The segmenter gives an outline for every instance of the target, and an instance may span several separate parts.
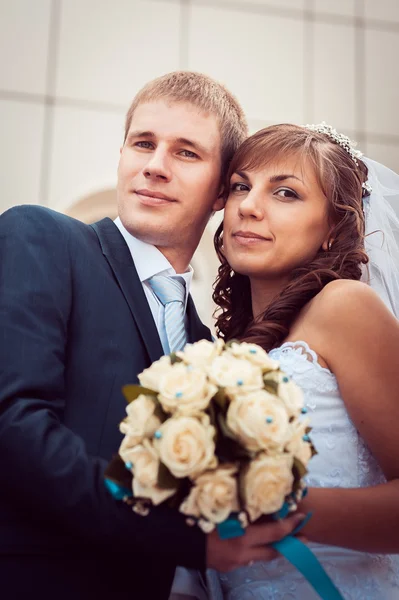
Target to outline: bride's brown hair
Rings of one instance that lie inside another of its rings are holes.
[[[338,279],[360,280],[362,273],[361,265],[369,261],[364,249],[364,237],[365,227],[362,203],[362,184],[367,180],[367,167],[359,160],[357,165],[344,149],[325,135],[295,125],[281,124],[263,129],[250,137],[242,144],[233,157],[225,182],[225,198],[229,195],[231,177],[234,172],[258,170],[273,160],[293,155],[310,161],[313,167],[320,186],[328,201],[329,237],[329,248],[326,252],[321,248],[311,262],[292,271],[288,284],[272,301],[263,314],[253,320],[250,284],[247,276],[233,272],[223,253],[223,222],[217,229],[214,240],[216,251],[221,262],[214,288],[213,298],[220,310],[216,322],[216,329],[219,336],[226,340],[235,338],[259,344],[268,351],[282,343],[300,310],[331,281]]]

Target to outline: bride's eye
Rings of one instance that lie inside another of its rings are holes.
[[[236,183],[232,183],[230,187],[231,191],[242,192],[249,191],[249,186],[243,183],[239,182],[234,182]]]
[[[299,197],[297,193],[293,190],[289,188],[281,188],[275,192],[275,194],[283,198],[290,199],[299,199]]]

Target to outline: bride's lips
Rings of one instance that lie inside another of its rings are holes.
[[[139,189],[134,191],[134,192],[138,197],[141,203],[148,206],[157,206],[162,205],[169,204],[176,201],[175,199],[168,196],[159,192],[146,189]]]
[[[264,242],[268,242],[272,241],[271,238],[267,238],[258,234],[254,232],[248,231],[240,231],[233,232],[232,236],[235,241],[240,244],[245,246],[257,244]]]

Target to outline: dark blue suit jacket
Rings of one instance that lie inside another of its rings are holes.
[[[0,580],[2,594],[10,586],[9,597],[18,600],[37,590],[42,600],[115,597],[123,593],[128,598],[167,598],[176,564],[203,569],[205,561],[205,537],[198,529],[188,527],[181,516],[164,508],[154,509],[148,517],[138,516],[122,503],[114,502],[103,486],[103,472],[107,462],[117,450],[121,440],[117,425],[124,416],[126,404],[121,392],[123,384],[137,382],[137,374],[163,354],[158,334],[129,250],[118,229],[109,218],[90,226],[45,208],[23,206],[11,209],[0,217]],[[200,321],[190,297],[187,310],[190,342],[210,337],[210,332]]]

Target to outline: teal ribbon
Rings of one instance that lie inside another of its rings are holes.
[[[239,537],[245,534],[245,530],[237,518],[231,515],[228,519],[217,525],[217,529],[219,537],[223,540],[232,539],[236,537]]]
[[[294,567],[298,569],[318,594],[322,600],[344,600],[344,599],[314,554],[307,546],[294,536],[304,527],[311,517],[313,513],[309,513],[301,523],[294,529],[292,533],[281,540],[270,544],[275,549],[287,559]],[[227,520],[217,526],[218,535],[222,539],[229,539],[244,535],[245,530],[235,516],[231,515]],[[278,519],[288,514],[288,509],[284,505],[281,510],[274,516]]]
[[[132,490],[124,487],[105,477],[104,482],[105,486],[113,497],[114,499],[119,500],[123,500],[126,496],[130,497],[133,495]]]
[[[344,599],[316,557],[310,549],[296,537],[289,535],[279,541],[269,544],[281,554],[295,567],[299,570],[318,594],[322,600],[344,600]]]

